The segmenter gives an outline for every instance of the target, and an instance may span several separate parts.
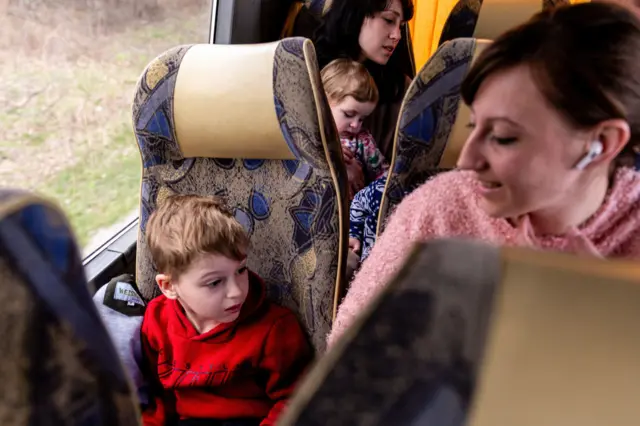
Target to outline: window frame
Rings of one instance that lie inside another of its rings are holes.
[[[123,228],[90,254],[83,261],[86,277],[89,283],[92,293],[111,279],[116,276],[128,272],[133,273],[135,269],[135,265],[139,220],[138,216]]]
[[[211,0],[212,4],[211,3],[210,22],[209,33],[208,44],[214,44],[216,32],[216,24],[218,12],[218,0]]]

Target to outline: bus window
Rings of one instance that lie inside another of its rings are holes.
[[[211,11],[211,28],[209,36],[209,43],[216,44],[246,44],[272,42],[280,39],[282,31],[289,13],[294,10],[299,11],[302,6],[301,0],[213,0]]]
[[[0,2],[0,168],[0,186],[26,189],[38,192],[54,200],[65,210],[86,256],[137,217],[141,166],[131,124],[131,103],[136,82],[147,63],[168,48],[181,44],[208,42],[212,0],[75,0],[65,3],[35,0],[27,2]]]

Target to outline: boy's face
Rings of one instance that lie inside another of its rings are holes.
[[[177,299],[184,309],[187,316],[197,330],[201,333],[206,333],[221,324],[232,322],[238,318],[242,306],[248,294],[249,282],[249,277],[245,259],[240,262],[218,254],[202,254],[194,260],[187,270],[174,279],[166,275],[160,274],[156,277],[157,282],[165,296],[171,299]]]
[[[330,101],[330,105],[333,117],[338,131],[341,138],[352,138],[360,132],[363,120],[371,114],[376,107],[376,103],[372,102],[360,102],[350,96],[348,96],[340,102],[335,103]]]

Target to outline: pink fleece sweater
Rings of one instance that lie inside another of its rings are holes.
[[[416,242],[436,238],[459,237],[469,237],[497,245],[518,246],[532,245],[537,248],[567,252],[594,251],[604,257],[629,258],[640,258],[640,173],[624,168],[616,172],[612,186],[602,206],[592,217],[579,227],[576,233],[560,236],[534,236],[523,238],[523,230],[512,226],[507,220],[491,218],[478,206],[479,195],[473,190],[472,173],[462,171],[454,171],[442,174],[417,189],[404,200],[391,217],[385,231],[379,238],[353,281],[347,294],[338,311],[328,342],[330,347],[352,323],[355,317],[402,265],[412,245]]]

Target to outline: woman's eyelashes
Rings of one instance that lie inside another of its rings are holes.
[[[237,274],[240,275],[248,271],[248,267],[246,266],[244,266],[239,269],[238,268]]]
[[[517,141],[519,139],[514,136],[499,136],[495,134],[490,131],[482,132],[490,138],[489,139],[494,141],[500,145],[508,145]],[[476,130],[476,123],[470,122],[465,126],[471,130]]]
[[[517,138],[515,137],[499,137],[495,135],[491,138],[499,144],[502,145],[508,145],[513,143],[517,141]]]

